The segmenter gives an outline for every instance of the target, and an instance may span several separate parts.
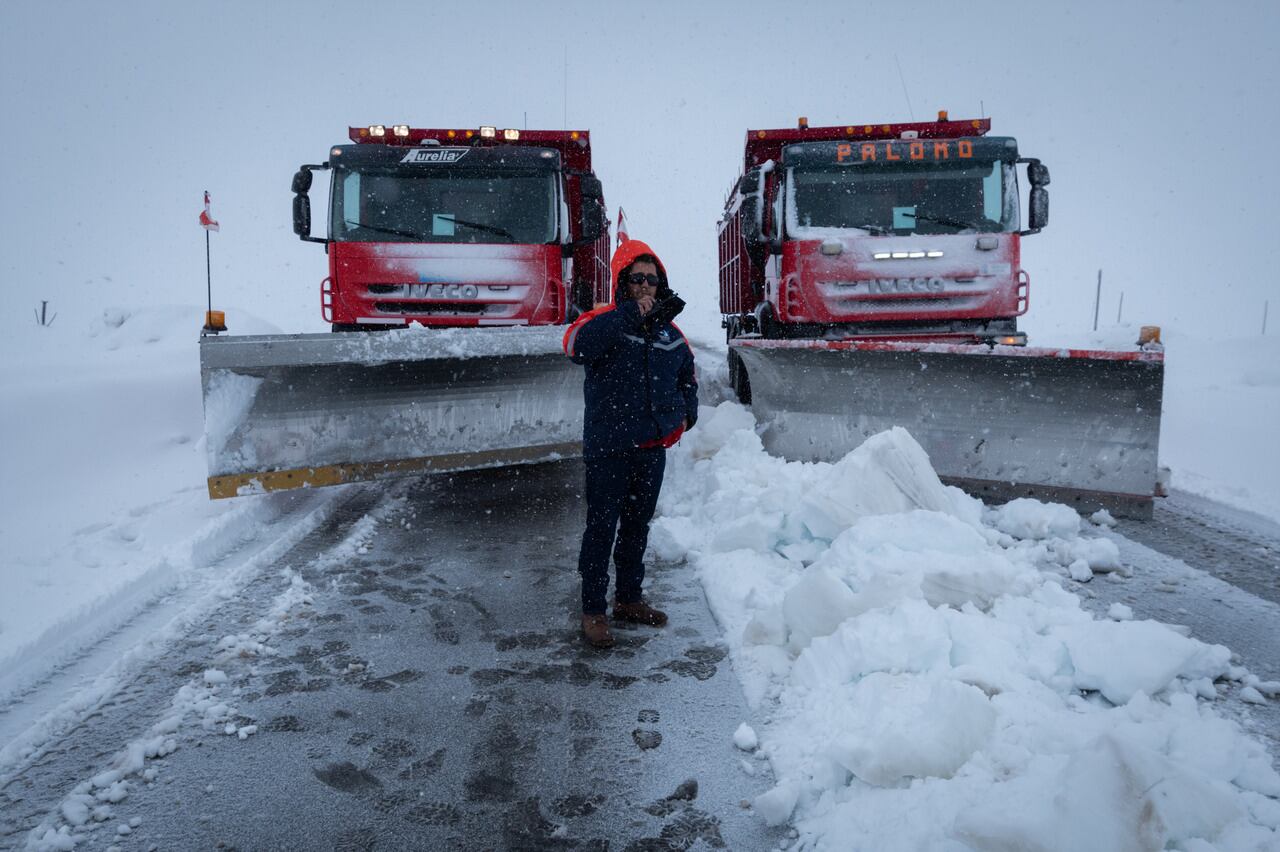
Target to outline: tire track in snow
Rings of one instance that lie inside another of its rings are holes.
[[[253,624],[273,615],[297,584],[290,575],[267,570],[280,564],[319,561],[342,550],[354,538],[363,539],[379,506],[398,500],[396,487],[354,486],[327,494],[321,503],[259,547],[239,557],[215,582],[201,586],[175,613],[173,600],[160,600],[132,620],[126,633],[139,628],[138,619],[160,623],[141,641],[127,648],[88,686],[79,689],[0,748],[0,844],[18,840],[36,826],[51,827],[58,822],[60,803],[116,753],[115,764],[123,761],[123,755],[115,751],[126,743],[137,744],[150,724],[172,712],[176,693],[214,663],[220,637],[231,631],[218,628],[229,624]],[[190,661],[175,670],[163,671],[150,663],[178,652]],[[69,675],[66,665],[46,681],[50,685]],[[9,709],[15,713],[23,705],[14,703]]]
[[[1150,522],[1120,521],[1116,530],[1128,538],[1213,575],[1253,595],[1280,604],[1280,526],[1264,518],[1230,508],[1184,492],[1174,491],[1168,499],[1156,501],[1154,516]]]

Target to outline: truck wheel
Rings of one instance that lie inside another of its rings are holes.
[[[771,305],[766,302],[757,313],[757,320],[760,335],[766,339],[779,339],[783,337],[783,330],[780,323],[778,323]]]
[[[748,374],[742,359],[737,353],[730,349],[728,356],[729,379],[731,388],[740,403],[747,406],[751,405],[751,392]]]

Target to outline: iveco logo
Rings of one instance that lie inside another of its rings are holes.
[[[468,285],[429,283],[403,284],[401,292],[405,298],[426,299],[470,300],[479,298],[478,288],[474,285]]]
[[[471,150],[467,148],[452,147],[454,148],[438,148],[416,149],[409,151],[400,162],[407,164],[452,164],[457,162]]]
[[[939,277],[915,277],[913,278],[887,278],[871,279],[866,282],[871,293],[883,294],[896,293],[941,293],[945,288],[945,282]]]

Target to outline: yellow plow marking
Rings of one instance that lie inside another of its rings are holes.
[[[420,473],[437,473],[547,461],[559,457],[576,457],[581,455],[581,443],[576,441],[537,446],[440,455],[418,458],[361,463],[353,463],[208,477],[208,487],[210,499],[220,499],[252,494],[309,487],[318,487]]]

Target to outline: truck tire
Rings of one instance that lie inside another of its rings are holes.
[[[728,355],[729,382],[734,394],[742,405],[751,406],[751,392],[749,378],[745,365],[737,353],[730,349]]]
[[[776,318],[772,305],[764,302],[759,308],[756,314],[759,333],[764,339],[779,339],[784,337],[783,328]]]

